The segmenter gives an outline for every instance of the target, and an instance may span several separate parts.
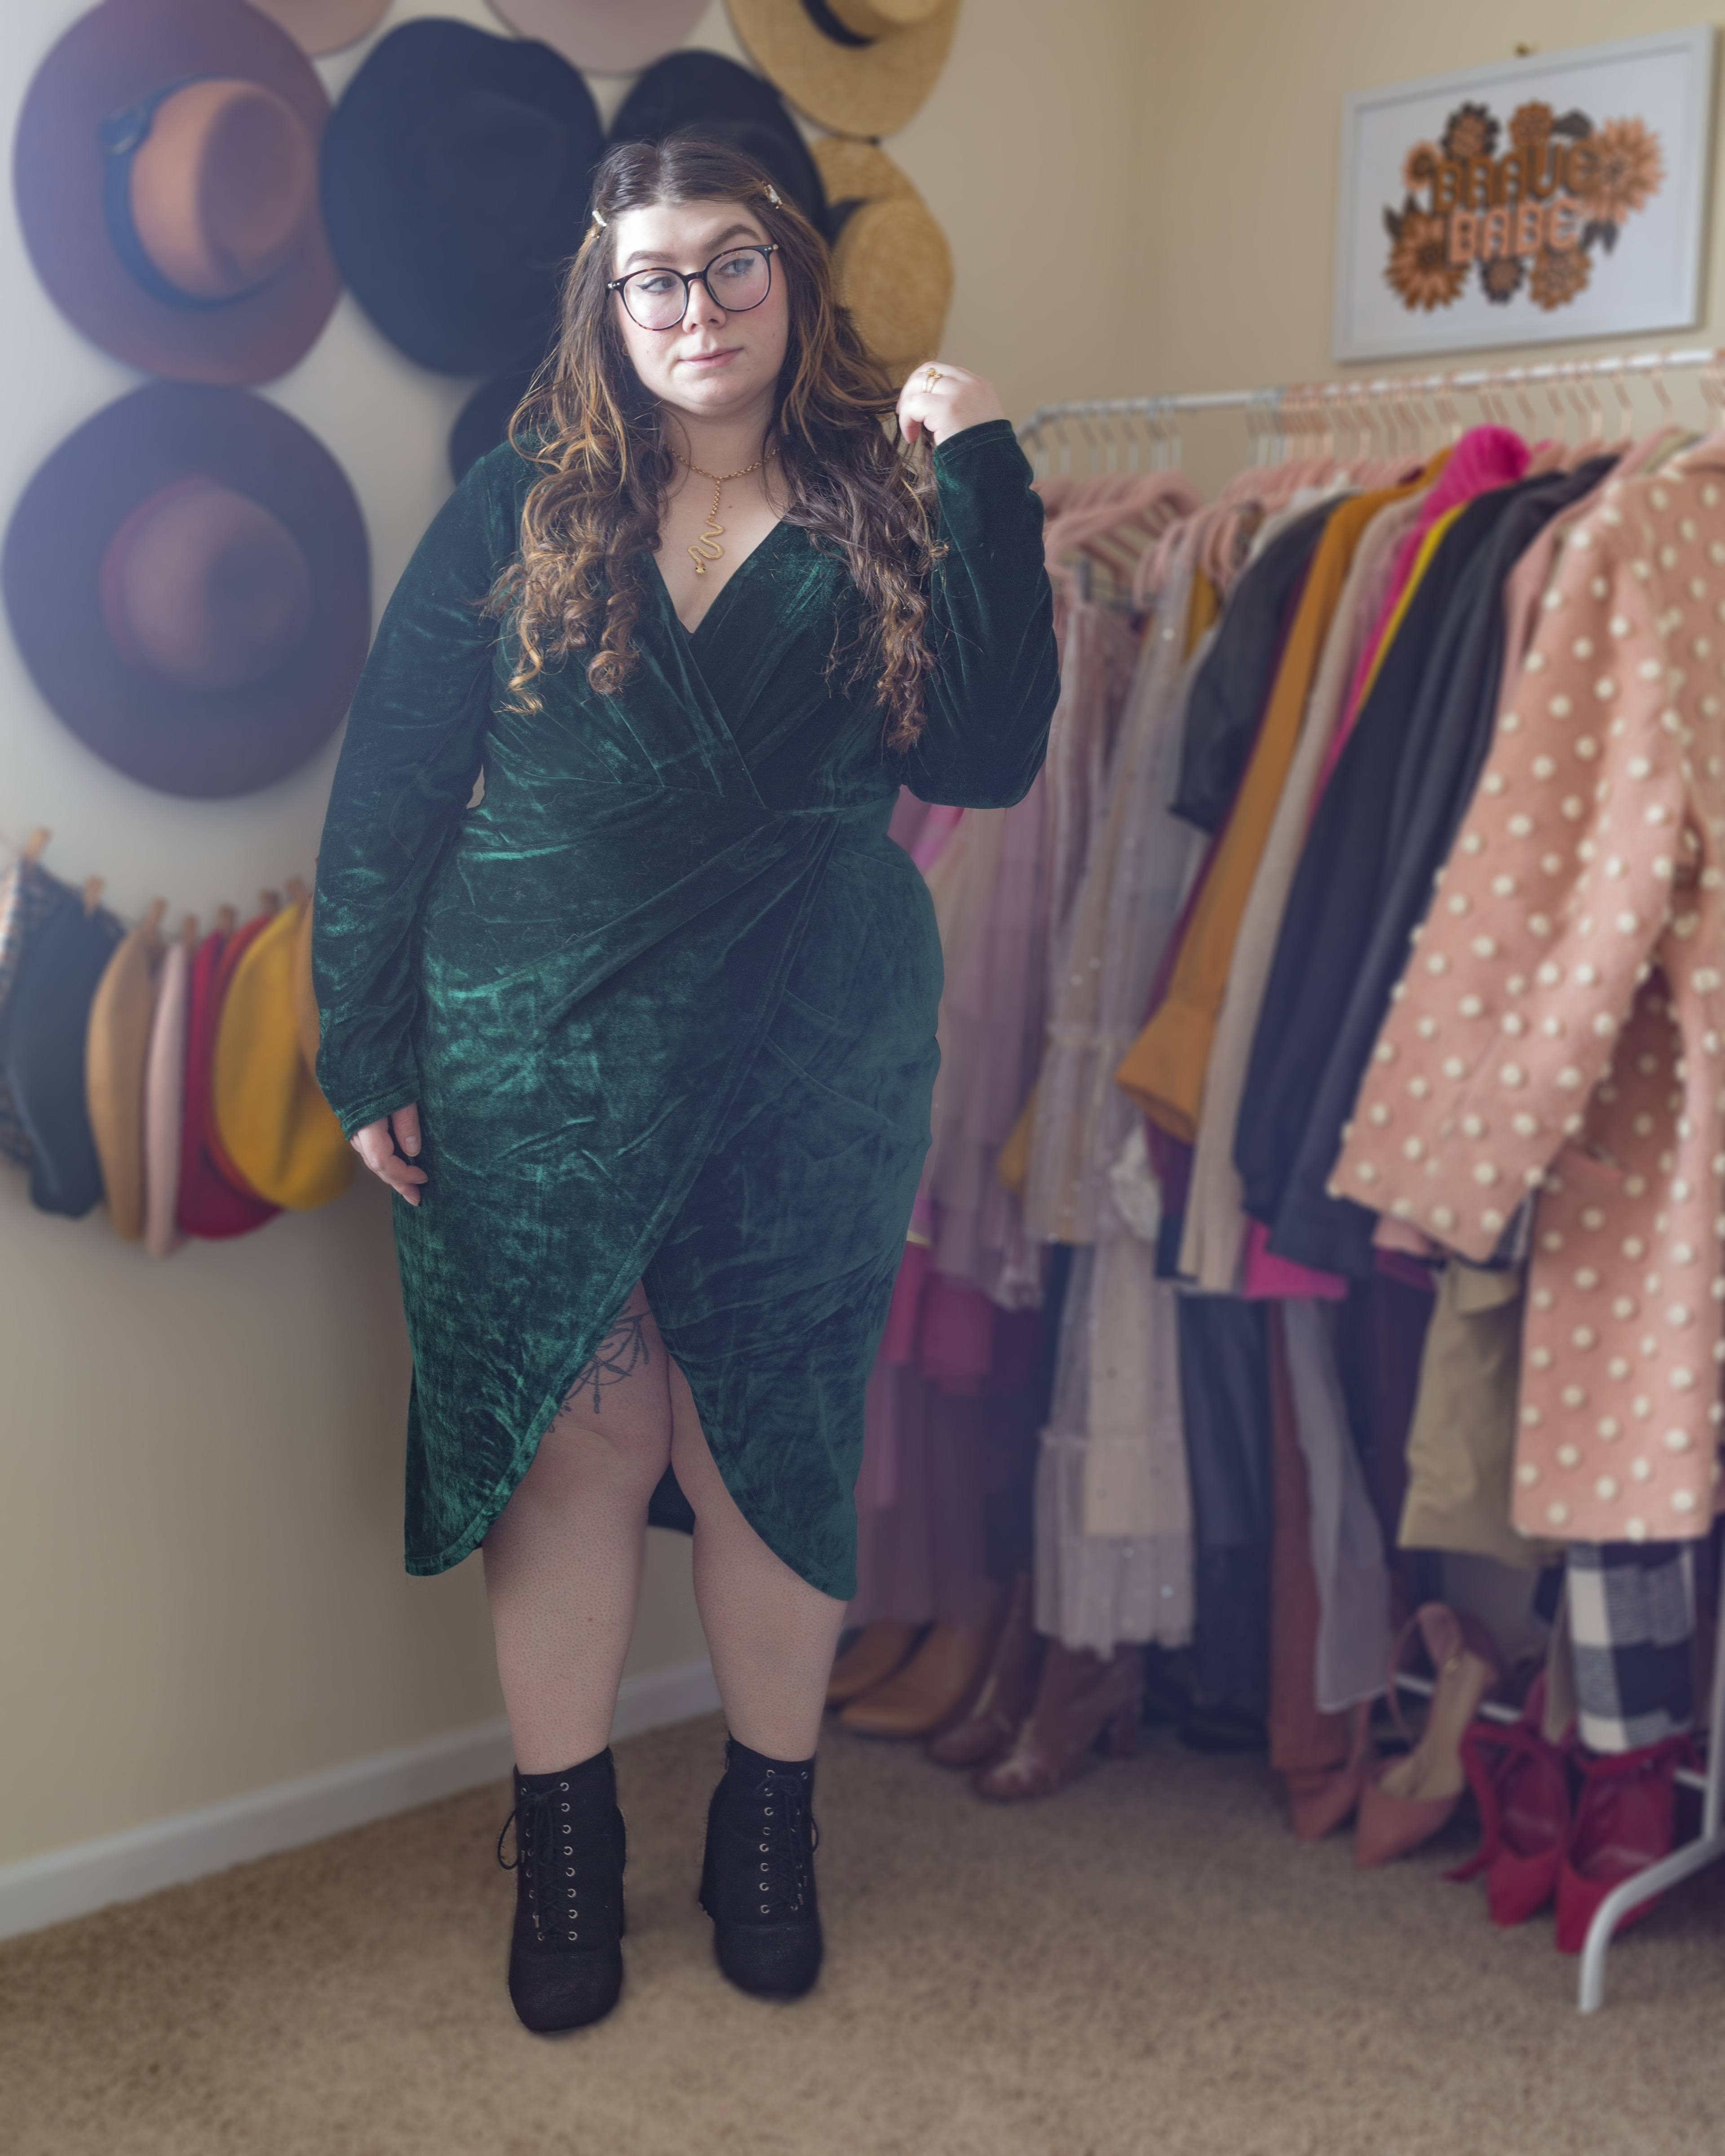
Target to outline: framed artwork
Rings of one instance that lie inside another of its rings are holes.
[[[1700,26],[1545,54],[1349,95],[1345,100],[1334,317],[1334,357],[1339,361],[1414,357],[1453,350],[1635,334],[1691,326],[1698,321],[1712,121],[1714,29]]]

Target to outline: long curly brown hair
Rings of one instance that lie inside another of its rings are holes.
[[[788,520],[845,561],[862,603],[860,630],[836,634],[828,673],[850,691],[872,678],[889,748],[909,747],[922,731],[925,683],[935,663],[929,637],[929,567],[937,552],[932,477],[926,454],[909,452],[881,424],[896,398],[834,294],[825,241],[752,160],[726,143],[690,129],[655,143],[618,145],[594,172],[593,206],[608,221],[634,208],[710,202],[744,203],[776,245],[788,298],[788,338],[766,445],[775,456]],[[588,651],[587,679],[598,693],[614,694],[637,665],[634,634],[646,596],[645,557],[658,549],[663,505],[677,473],[658,402],[645,390],[627,355],[605,282],[614,274],[610,235],[595,222],[564,276],[557,344],[511,422],[511,440],[542,472],[525,498],[518,554],[490,594],[490,610],[508,619],[518,649],[511,686],[524,709],[537,709],[539,676],[566,654]]]

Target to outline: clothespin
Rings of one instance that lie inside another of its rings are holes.
[[[93,916],[100,904],[102,893],[105,887],[105,880],[99,875],[94,875],[86,880],[82,892],[84,909],[87,916]]]
[[[235,908],[230,904],[224,904],[218,907],[214,922],[215,932],[224,938],[231,935],[237,925],[238,916]]]
[[[146,942],[158,943],[160,926],[167,911],[167,902],[165,898],[158,896],[151,901],[142,924]]]
[[[258,895],[260,911],[272,915],[280,908],[281,900],[280,892],[272,889],[261,889]]]
[[[199,922],[198,918],[194,913],[187,912],[182,917],[179,938],[189,952],[194,948],[198,940]]]
[[[30,832],[24,843],[22,851],[22,858],[26,864],[33,865],[37,863],[50,840],[52,834],[48,827],[37,827]]]
[[[310,896],[308,887],[303,879],[295,874],[285,880],[285,891],[289,903],[295,905],[300,904]]]

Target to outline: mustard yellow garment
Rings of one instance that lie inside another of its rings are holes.
[[[1239,927],[1295,747],[1313,676],[1358,540],[1379,511],[1429,482],[1424,474],[1405,486],[1354,496],[1333,511],[1315,552],[1253,751],[1180,946],[1168,993],[1116,1070],[1115,1080],[1158,1125],[1184,1142],[1194,1139],[1210,1050]]]

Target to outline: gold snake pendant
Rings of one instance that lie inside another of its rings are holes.
[[[726,528],[717,521],[723,480],[716,485],[714,501],[706,527],[685,550],[695,563],[695,572],[699,577],[706,574],[707,563],[722,558],[724,549],[717,543]]]

